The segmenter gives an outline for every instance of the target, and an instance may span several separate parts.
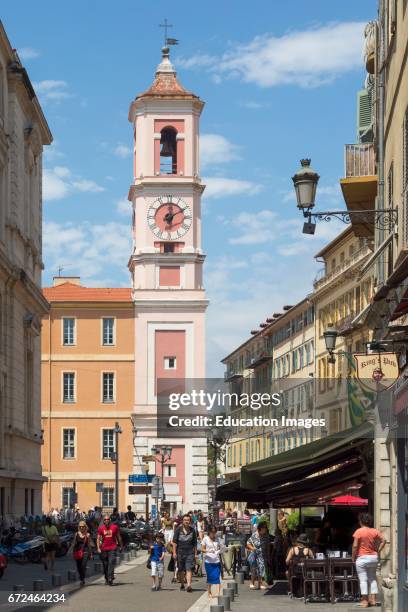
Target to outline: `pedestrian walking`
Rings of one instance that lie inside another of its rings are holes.
[[[60,542],[58,529],[52,522],[51,517],[46,517],[45,524],[42,528],[42,535],[44,538],[44,559],[43,563],[44,565],[44,569],[54,570],[55,556],[57,551],[59,547],[59,542]]]
[[[246,546],[247,550],[249,550],[248,561],[250,566],[251,582],[250,589],[256,589],[255,582],[258,581],[258,588],[263,590],[268,588],[265,582],[267,569],[266,566],[269,560],[270,550],[270,539],[266,522],[259,522],[256,529],[248,540]]]
[[[163,534],[159,533],[155,535],[155,540],[153,544],[150,548],[150,559],[152,582],[152,591],[157,591],[161,589],[162,581],[164,574],[164,560],[166,548],[164,542]]]
[[[209,526],[208,535],[204,536],[201,545],[201,549],[204,556],[205,571],[207,578],[207,587],[209,599],[212,599],[212,585],[217,585],[216,596],[220,596],[221,582],[221,543],[217,535],[217,531],[215,526]]]
[[[187,592],[192,592],[192,572],[196,563],[197,549],[197,535],[196,531],[191,525],[191,517],[188,513],[183,516],[182,524],[176,529],[173,540],[173,556],[176,561],[179,574],[179,578],[181,583],[180,590],[185,590],[185,579],[187,584]]]
[[[114,578],[114,559],[116,550],[118,547],[122,550],[122,541],[119,529],[116,524],[111,522],[110,516],[106,515],[103,520],[103,524],[99,527],[97,537],[97,550],[100,555],[104,570],[105,583],[112,586]]]
[[[80,578],[80,583],[83,587],[85,583],[86,570],[88,559],[92,559],[92,543],[90,535],[88,531],[88,527],[85,521],[81,520],[78,525],[78,530],[75,535],[72,545],[73,557],[76,563],[77,570]]]
[[[359,517],[360,528],[355,531],[353,535],[352,558],[355,563],[360,586],[361,601],[360,606],[364,608],[371,606],[376,606],[376,596],[378,592],[378,587],[376,577],[376,570],[379,559],[379,554],[384,547],[386,542],[383,536],[377,529],[373,528],[373,520],[371,515],[367,513],[361,513]]]

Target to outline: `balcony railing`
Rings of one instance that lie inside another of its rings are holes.
[[[374,146],[371,142],[366,144],[345,144],[345,174],[346,178],[353,177],[372,176],[376,174],[375,163],[375,153]]]
[[[224,372],[224,381],[226,382],[236,380],[242,378],[243,376],[242,372],[233,370],[226,370],[228,371]]]
[[[250,359],[248,364],[245,366],[249,369],[253,369],[263,364],[272,359],[272,350],[268,348],[265,348],[257,353]]]
[[[335,267],[330,273],[324,274],[324,270],[320,271],[315,279],[314,284],[314,289],[316,290],[329,283],[344,272],[349,269],[367,256],[372,253],[371,249],[367,246],[364,246],[355,253],[354,255]],[[321,276],[323,272],[324,276]]]

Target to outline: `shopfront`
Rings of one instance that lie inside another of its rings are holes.
[[[398,518],[397,531],[397,545],[398,587],[398,595],[399,609],[404,610],[408,610],[408,379],[403,378],[403,382],[397,386],[395,397],[394,412],[396,419],[396,425],[394,431],[396,435],[397,467],[397,514]]]

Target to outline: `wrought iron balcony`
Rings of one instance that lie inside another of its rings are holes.
[[[227,382],[235,380],[237,380],[243,377],[243,376],[242,372],[240,372],[232,370],[226,370],[228,371],[224,372],[224,381]]]
[[[331,282],[339,276],[344,273],[357,264],[373,252],[371,250],[368,246],[365,246],[360,249],[352,256],[346,259],[332,270],[326,273],[325,269],[320,270],[317,275],[314,282],[314,289],[316,290],[320,289],[324,286]]]

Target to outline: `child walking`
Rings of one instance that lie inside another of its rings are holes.
[[[158,533],[155,537],[155,542],[150,548],[151,575],[152,577],[152,591],[156,591],[160,590],[164,573],[164,562],[165,550],[164,539],[162,534]]]

